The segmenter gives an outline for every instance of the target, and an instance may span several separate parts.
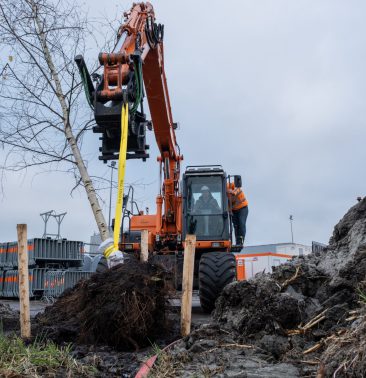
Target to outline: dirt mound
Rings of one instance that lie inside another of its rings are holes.
[[[8,333],[19,330],[20,326],[19,319],[19,312],[17,311],[12,310],[8,304],[0,303],[0,332]]]
[[[336,225],[327,250],[296,259],[289,263],[275,268],[272,275],[260,275],[251,281],[235,283],[225,288],[216,305],[214,318],[220,325],[236,334],[236,340],[240,342],[249,342],[267,352],[279,362],[284,361],[292,362],[297,364],[308,357],[319,358],[322,351],[350,326],[349,318],[352,311],[359,307],[360,289],[363,285],[362,281],[366,278],[366,199],[350,209],[340,222]],[[326,364],[324,374],[330,374],[331,364]],[[300,372],[305,373],[302,365]]]
[[[48,337],[58,342],[71,342],[90,344],[108,344],[120,350],[135,350],[148,345],[163,335],[168,329],[168,320],[166,314],[166,302],[169,289],[170,274],[159,265],[132,261],[127,264],[118,266],[102,274],[95,274],[88,280],[80,282],[76,287],[62,295],[53,306],[48,307],[37,319],[38,323],[38,332],[46,332]]]
[[[366,310],[365,306],[363,308],[356,312],[350,317],[351,325],[336,337],[335,336],[322,354],[321,358],[322,364],[322,369],[329,377],[333,371],[333,376],[342,377],[340,376],[353,377],[366,377]]]
[[[174,360],[177,365],[177,376],[183,376],[195,370],[205,368],[207,361],[217,361],[214,366],[217,373],[236,374],[253,377],[311,376],[319,372],[320,376],[332,376],[336,370],[338,376],[364,376],[364,361],[365,345],[363,341],[360,348],[350,344],[345,349],[343,342],[350,341],[359,343],[364,336],[366,326],[361,323],[353,330],[354,311],[358,312],[360,307],[360,295],[365,292],[366,266],[366,198],[359,203],[351,208],[335,227],[328,248],[324,251],[297,258],[287,264],[274,268],[273,274],[260,274],[248,281],[236,282],[226,287],[217,301],[212,323],[196,331],[176,346]],[[349,367],[351,363],[354,374],[347,375],[345,367]],[[184,370],[179,370],[179,361],[184,361]],[[230,366],[230,357],[236,362]]]

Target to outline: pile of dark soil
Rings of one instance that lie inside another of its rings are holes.
[[[321,370],[325,372],[334,372],[333,376],[339,377],[343,376],[350,377],[366,377],[366,309],[364,305],[359,311],[355,311],[349,319],[352,320],[352,324],[329,343],[326,348],[321,357]]]
[[[6,334],[11,332],[18,331],[20,327],[19,318],[19,312],[17,311],[12,310],[8,304],[0,303],[0,331],[5,333]]]
[[[213,320],[210,324],[195,331],[188,338],[177,344],[172,353],[174,363],[177,364],[176,376],[188,376],[196,374],[201,369],[216,368],[214,376],[220,376],[221,373],[252,377],[282,377],[313,376],[318,372],[321,376],[331,376],[337,370],[337,377],[342,376],[366,376],[364,357],[365,353],[365,343],[344,349],[345,340],[357,341],[364,337],[366,326],[362,318],[354,316],[365,303],[359,303],[365,288],[366,270],[366,198],[359,203],[351,208],[335,228],[328,247],[325,251],[298,258],[284,265],[275,268],[273,274],[259,274],[252,280],[233,283],[227,286],[218,300],[213,315]],[[348,375],[341,365],[346,362],[347,368],[353,362],[352,369],[358,374]],[[179,361],[184,361],[184,368],[179,368]]]
[[[48,337],[57,342],[73,342],[83,344],[107,344],[119,350],[135,350],[150,345],[169,331],[169,323],[166,310],[166,303],[170,288],[169,283],[170,279],[169,273],[159,265],[147,263],[140,263],[133,260],[127,264],[120,265],[101,274],[95,274],[88,280],[84,280],[71,290],[65,293],[51,306],[46,308],[45,312],[37,317],[37,333],[46,333]]]

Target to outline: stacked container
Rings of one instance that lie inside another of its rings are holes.
[[[90,276],[90,271],[86,272],[80,271],[84,261],[84,243],[80,241],[71,241],[64,239],[38,238],[28,239],[29,290],[30,292],[30,297],[40,297],[47,293],[55,297],[59,295],[67,288],[74,286],[80,278]],[[18,242],[9,242],[7,243],[0,243],[0,297],[14,298],[19,296],[18,259]]]

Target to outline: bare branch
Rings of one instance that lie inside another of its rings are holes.
[[[0,168],[2,177],[6,171],[11,172],[25,170],[31,167],[52,167],[52,170],[73,175],[76,184],[71,193],[79,186],[84,187],[97,224],[103,239],[108,238],[109,232],[98,199],[97,192],[81,152],[83,137],[92,127],[93,123],[88,109],[82,109],[79,97],[83,90],[82,86],[75,76],[77,70],[74,63],[74,56],[84,50],[84,43],[88,22],[81,9],[74,4],[66,1],[55,2],[51,0],[11,0],[0,4],[0,42],[12,55],[12,59],[2,68],[0,76],[0,144],[7,150],[7,158]]]

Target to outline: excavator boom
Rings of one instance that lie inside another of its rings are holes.
[[[134,4],[130,11],[125,13],[125,21],[118,31],[116,45],[111,53],[103,52],[99,54],[99,61],[104,70],[101,76],[93,75],[97,82],[96,88],[93,86],[83,58],[79,56],[75,59],[78,65],[86,89],[87,95],[94,110],[97,125],[93,131],[102,134],[101,160],[106,161],[118,158],[121,131],[120,124],[122,103],[128,102],[130,110],[127,152],[127,159],[145,159],[149,157],[147,151],[149,147],[146,143],[146,129],[152,129],[160,152],[158,159],[163,177],[162,186],[157,199],[157,216],[147,215],[131,221],[132,228],[139,228],[141,223],[150,224],[149,229],[160,242],[168,237],[170,246],[181,232],[181,197],[179,193],[180,163],[181,159],[175,133],[176,125],[173,120],[164,66],[163,38],[164,34],[164,29],[163,25],[155,23],[155,15],[152,5],[148,2]],[[147,120],[144,112],[143,101],[145,89],[151,116],[151,122]]]
[[[146,143],[146,129],[153,130],[160,153],[158,160],[160,167],[161,186],[156,201],[157,209],[155,215],[139,214],[131,217],[129,230],[118,245],[119,230],[115,229],[114,245],[122,251],[141,252],[141,232],[147,229],[149,251],[152,258],[156,255],[174,271],[176,288],[181,287],[182,277],[184,239],[186,234],[195,234],[197,239],[195,254],[195,288],[199,288],[201,305],[204,311],[211,312],[218,295],[225,285],[236,278],[236,259],[232,253],[232,241],[231,212],[228,205],[227,182],[230,178],[220,166],[190,166],[186,168],[180,189],[180,163],[182,159],[175,135],[176,125],[173,120],[167,83],[164,66],[163,25],[155,23],[155,17],[152,5],[148,3],[134,3],[130,11],[125,14],[125,21],[118,31],[116,44],[112,52],[103,52],[99,54],[99,61],[103,69],[103,75],[92,75],[97,82],[95,88],[83,59],[80,55],[76,59],[83,81],[89,103],[94,110],[97,125],[93,131],[102,134],[101,160],[106,161],[119,158],[119,149],[121,144],[121,167],[124,167],[124,157],[127,138],[127,159],[147,159],[149,147]],[[145,90],[152,121],[147,120],[144,110],[144,102]],[[128,122],[128,138],[125,137],[126,125]],[[121,127],[124,131],[121,143]],[[124,117],[121,123],[121,111]]]

